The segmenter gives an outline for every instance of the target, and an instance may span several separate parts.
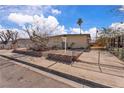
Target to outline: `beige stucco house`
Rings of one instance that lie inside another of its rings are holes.
[[[49,40],[48,46],[53,47],[55,47],[64,48],[65,44],[65,40],[63,39],[66,39],[66,42],[67,48],[88,48],[90,43],[90,38],[91,40],[90,35],[91,34],[66,34],[64,35],[59,35],[50,37],[50,42]]]

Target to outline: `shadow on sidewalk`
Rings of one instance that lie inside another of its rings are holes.
[[[100,62],[100,65],[100,66],[108,68],[116,69],[120,70],[124,70],[124,67],[116,66],[112,65],[102,64]],[[92,63],[87,61],[77,60],[77,62],[84,63],[97,66],[99,65],[98,63]]]
[[[102,69],[102,67],[111,69],[110,71],[112,71],[113,68],[114,70],[124,70],[124,67],[119,67],[119,66],[112,66],[112,65],[100,64],[100,65],[98,63],[91,63],[91,62],[81,61],[81,60],[76,61],[82,63],[82,66],[83,64],[89,64],[90,65],[96,66],[96,68],[99,68],[99,66],[100,66],[101,70],[98,71],[98,70],[96,70],[93,68],[90,67],[90,69],[86,67],[74,66],[73,64],[72,67],[80,68],[80,69],[85,69],[85,70],[94,71],[94,72],[99,72],[99,73],[108,74],[108,75],[113,75],[113,76],[123,77],[124,78],[124,76],[121,75],[117,75],[118,74],[108,73],[108,72],[104,72],[104,69]],[[76,63],[75,64],[76,64]],[[102,70],[102,71],[101,71]]]

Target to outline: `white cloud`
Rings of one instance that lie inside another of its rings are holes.
[[[33,22],[33,17],[29,15],[24,15],[20,13],[11,13],[8,17],[9,20],[14,22],[20,25],[27,23],[29,23]]]
[[[118,29],[123,30],[124,30],[124,23],[114,22],[116,23],[112,23],[109,27],[113,29],[114,30]]]
[[[22,14],[34,16],[35,15],[41,15],[41,14],[45,15],[52,14],[56,15],[61,14],[61,10],[59,10],[53,7],[54,6],[46,5],[18,5],[12,6],[6,5],[2,6],[1,4],[0,9],[0,15],[1,13],[0,17],[1,16],[4,18],[10,14],[11,13],[21,13]]]
[[[71,34],[80,34],[80,29],[78,28],[70,28]],[[81,28],[81,33],[85,33],[84,32]]]
[[[112,23],[110,26],[110,28],[113,28],[119,25],[121,23],[117,22],[116,23]]]
[[[66,30],[64,26],[60,25],[59,24],[58,20],[53,16],[49,16],[46,18],[43,16],[39,17],[41,16],[34,16],[35,23],[39,26],[41,30],[45,32],[49,32],[50,30],[53,31],[52,35],[65,34],[67,34]]]
[[[57,9],[53,9],[51,10],[52,14],[59,15],[57,14],[61,14],[61,11]]]
[[[94,28],[90,28],[87,32],[86,30],[84,33],[89,34],[91,35],[91,39],[94,40],[96,39],[96,35],[97,29],[96,27],[92,27]]]
[[[56,28],[59,24],[58,20],[53,16],[48,16],[47,18],[42,15],[42,16],[35,15],[34,18],[34,24],[35,24],[40,27],[40,29],[44,31],[47,30],[52,30]]]
[[[53,31],[51,35],[66,34],[67,34],[67,33],[64,26],[60,25],[59,24],[58,20],[53,16],[44,17],[44,15],[39,16],[37,15],[32,16],[28,15],[26,15],[18,13],[11,13],[8,17],[9,20],[16,23],[21,26],[22,26],[23,29],[25,27],[23,26],[27,23],[32,24],[34,29],[35,29],[36,24],[39,28],[40,26],[40,31],[42,31],[42,33],[46,32],[50,33],[49,32]]]
[[[13,6],[9,5],[11,6],[7,5],[3,5],[5,6],[0,6],[0,14],[4,14],[4,16],[6,16],[11,13],[16,12],[17,13],[21,13],[27,15],[38,15],[45,14],[51,12],[51,10],[53,7],[52,6],[40,5],[17,5]]]
[[[64,26],[59,24],[58,20],[53,16],[44,17],[44,15],[52,14],[57,15],[57,14],[61,14],[61,11],[52,7],[53,6],[39,5],[20,5],[18,6],[0,6],[0,14],[4,14],[0,16],[5,19],[3,20],[7,20],[6,19],[17,24],[21,27],[23,28],[26,23],[33,24],[37,23],[40,27],[42,30],[43,31],[47,31],[51,29],[51,30],[55,29],[56,26],[57,28],[55,32],[56,34],[60,34],[67,33]]]
[[[114,22],[116,23],[112,23],[109,27],[110,28],[114,31],[116,31],[116,33],[121,34],[119,33],[124,33],[124,23]]]
[[[122,5],[121,8],[119,8],[120,11],[124,11],[124,5]]]
[[[58,29],[56,34],[58,35],[63,34],[67,34],[67,31],[64,26],[58,26]]]
[[[97,28],[95,27],[91,28],[89,30],[85,31],[84,32],[81,28],[81,34],[90,34],[91,35],[91,39],[94,40],[95,40],[96,36],[96,34]],[[80,34],[80,28],[70,28],[71,32],[71,34]]]

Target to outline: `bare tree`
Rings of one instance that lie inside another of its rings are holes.
[[[17,42],[18,32],[17,31],[7,30],[3,30],[5,31],[1,31],[0,34],[1,44],[6,45],[7,45],[10,41],[12,45],[12,49],[13,47],[15,50],[15,46]],[[3,46],[3,48],[4,48],[4,47]]]
[[[98,38],[97,42],[101,43],[102,46],[108,47],[109,45],[110,40],[112,32],[113,31],[109,28],[104,28],[104,27],[100,30],[102,31],[98,33],[99,35],[99,40]]]
[[[16,31],[9,30],[11,43],[12,43],[12,48],[15,49],[16,47],[16,46],[18,39],[18,32]]]
[[[0,36],[1,42],[0,43],[3,44],[3,49],[5,44],[6,45],[7,45],[10,39],[10,31],[8,30],[3,30],[5,31],[0,31]]]
[[[34,44],[32,48],[34,50],[39,51],[48,49],[48,44],[50,36],[50,34],[51,36],[54,31],[55,30],[56,30],[58,26],[54,27],[53,29],[49,29],[49,31],[43,31],[42,28],[41,30],[39,26],[35,25],[35,29],[32,25],[26,25],[24,30],[28,35],[30,39],[33,43]]]

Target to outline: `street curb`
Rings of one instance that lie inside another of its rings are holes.
[[[2,57],[12,60],[17,61],[14,63],[17,63],[21,65],[29,67],[29,69],[33,70],[34,68],[35,71],[42,72],[42,71],[47,73],[48,75],[48,73],[52,75],[50,76],[55,75],[62,78],[62,77],[65,78],[67,79],[65,80],[70,80],[69,83],[70,81],[73,82],[73,85],[72,83],[71,83],[73,87],[80,87],[81,84],[84,84],[81,86],[85,85],[90,87],[99,88],[110,88],[110,86],[108,86],[96,83],[88,80],[84,79],[74,76],[64,73],[57,71],[47,68],[37,65],[30,63],[17,59],[3,55],[0,55]],[[63,80],[66,84],[68,82],[66,82]],[[74,85],[76,84],[77,82],[77,85]],[[74,83],[75,82],[75,84]]]
[[[76,88],[81,88],[83,85],[77,83],[72,81],[58,76],[44,71],[38,69],[27,65],[21,63],[13,62],[14,63],[18,65],[22,66],[28,69],[41,74],[50,78],[61,82],[68,85],[73,87]]]

